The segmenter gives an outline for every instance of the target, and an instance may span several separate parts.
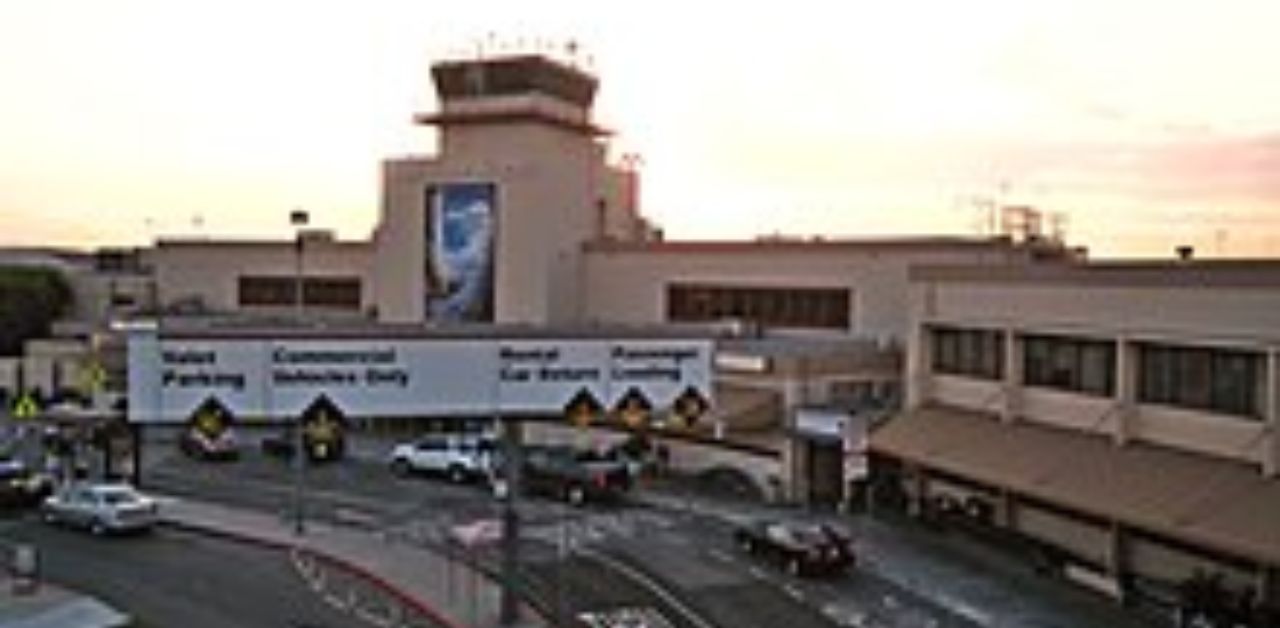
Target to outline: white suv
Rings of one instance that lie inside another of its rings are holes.
[[[390,465],[393,472],[401,476],[416,472],[442,474],[451,481],[458,482],[479,478],[489,478],[492,471],[496,446],[492,437],[478,434],[441,434],[425,436],[414,442],[398,444],[393,449],[390,456]]]

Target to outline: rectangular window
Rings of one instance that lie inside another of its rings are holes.
[[[1139,401],[1207,411],[1261,420],[1262,395],[1263,357],[1260,353],[1240,350],[1148,344],[1139,345]]]
[[[240,276],[238,280],[238,302],[241,307],[274,306],[285,306],[294,304],[297,298],[295,278],[289,277],[254,276]]]
[[[298,297],[296,278],[289,276],[239,276],[238,281],[238,302],[241,307],[288,307],[296,305]],[[361,280],[354,277],[320,277],[308,276],[303,283],[303,305],[309,307],[358,310],[361,303]]]
[[[851,293],[846,288],[794,288],[748,287],[676,283],[667,286],[666,297],[667,319],[673,322],[707,322],[729,319],[738,319],[766,326],[796,328],[848,330],[850,323]]]
[[[1023,335],[1023,377],[1025,385],[1051,388],[1100,396],[1114,395],[1116,348],[1114,342],[1101,340],[1049,335]]]
[[[944,327],[930,328],[930,336],[932,344],[932,371],[943,374],[959,375],[997,380],[1003,378],[1004,366],[1004,333],[998,330]]]
[[[359,280],[354,278],[344,278],[322,277],[315,278],[307,277],[304,282],[304,301],[307,306],[330,308],[358,310],[360,306],[361,288]]]

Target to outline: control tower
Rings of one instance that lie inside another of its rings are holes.
[[[576,68],[542,56],[525,55],[512,57],[442,62],[432,67],[432,77],[441,105],[440,112],[416,115],[416,122],[438,126],[446,132],[456,127],[480,125],[526,124],[541,124],[588,137],[602,136],[606,133],[590,121],[590,112],[599,83],[595,77]]]
[[[375,255],[379,318],[388,321],[557,324],[579,322],[585,310],[583,244],[596,239],[625,240],[646,237],[652,230],[637,211],[637,175],[630,165],[612,166],[607,161],[606,141],[610,134],[592,121],[592,107],[599,84],[596,77],[572,64],[537,54],[472,58],[439,62],[430,69],[439,104],[437,111],[415,115],[414,122],[438,129],[437,155],[390,160],[384,163],[383,204]]]

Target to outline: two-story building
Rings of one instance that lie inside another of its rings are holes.
[[[917,515],[951,517],[1035,546],[1050,567],[1119,596],[1170,600],[1191,581],[1217,578],[1230,591],[1274,601],[1280,589],[1280,429],[1280,263],[1273,261],[1169,261],[989,267],[923,267],[912,270],[911,328],[906,358],[906,410],[871,436],[870,446],[883,474],[877,489],[882,502],[897,500]]]

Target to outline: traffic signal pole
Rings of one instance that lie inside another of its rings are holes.
[[[519,554],[519,520],[516,508],[522,462],[521,441],[521,424],[516,420],[499,416],[496,420],[501,430],[504,490],[500,497],[502,501],[502,585],[499,624],[503,626],[514,626],[519,620],[518,576]]]

